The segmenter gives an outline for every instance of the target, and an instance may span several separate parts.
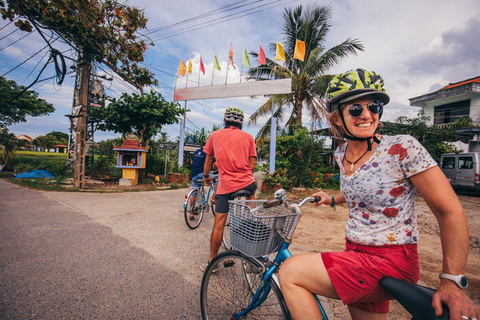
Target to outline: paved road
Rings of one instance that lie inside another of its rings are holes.
[[[117,319],[200,319],[199,300],[199,291],[202,273],[197,266],[208,259],[208,241],[213,222],[213,215],[207,214],[198,230],[191,230],[186,227],[181,209],[187,189],[152,192],[115,193],[43,192],[25,189],[11,184],[0,179],[0,319],[61,319],[84,318]]]

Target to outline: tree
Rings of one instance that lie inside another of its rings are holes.
[[[0,77],[0,127],[9,126],[16,123],[23,122],[27,122],[26,117],[29,116],[36,117],[49,114],[55,111],[53,105],[38,97],[39,96],[37,92],[30,90],[26,91],[24,94],[17,98],[17,97],[25,88],[24,86],[20,86],[14,81],[7,80],[3,77]]]
[[[6,128],[0,128],[0,145],[2,145],[4,149],[4,152],[2,156],[1,162],[6,166],[10,165],[9,164],[10,159],[14,154],[16,143],[17,140],[14,134],[10,133],[8,129]]]
[[[307,109],[312,119],[314,124],[319,123],[324,112],[324,104],[322,100],[328,84],[334,76],[326,74],[329,68],[333,67],[343,58],[363,50],[363,45],[356,39],[349,38],[340,44],[325,50],[326,35],[330,29],[331,7],[315,5],[304,10],[301,5],[292,10],[287,8],[283,14],[284,24],[284,44],[286,60],[285,67],[267,58],[267,63],[256,68],[251,68],[247,72],[250,79],[275,79],[292,78],[292,94],[279,94],[274,96],[275,109],[272,108],[272,97],[251,115],[249,123],[254,125],[262,116],[271,116],[266,124],[259,132],[256,138],[262,144],[270,132],[272,115],[279,120],[283,120],[289,107],[292,111],[285,125],[293,128],[302,126],[303,108]],[[306,45],[306,52],[303,62],[293,58],[297,39],[304,41]],[[275,52],[276,44],[270,44],[271,51]],[[253,57],[259,54],[253,52]]]
[[[147,40],[138,37],[137,31],[146,28],[147,20],[141,10],[110,0],[30,0],[26,1],[0,1],[0,12],[3,18],[12,21],[17,18],[15,25],[24,31],[31,32],[38,24],[57,33],[81,53],[87,61],[93,60],[107,65],[126,81],[132,84],[141,91],[146,86],[157,83],[151,71],[138,65],[144,58],[144,53],[147,48]],[[154,44],[149,40],[150,45]]]
[[[461,125],[465,123],[471,123],[466,119],[457,119],[448,129],[440,129],[434,125],[429,126],[427,123],[430,118],[421,112],[419,112],[418,116],[414,118],[408,118],[405,116],[401,116],[396,119],[394,123],[386,122],[380,132],[386,135],[408,134],[416,138],[427,150],[434,159],[438,162],[440,159],[441,154],[446,153],[457,152],[458,150],[448,142],[458,141],[458,136],[457,129],[462,128]]]
[[[49,149],[54,148],[55,145],[67,145],[69,136],[65,133],[57,131],[53,131],[43,136],[40,136],[34,139],[33,144],[37,146],[39,146],[45,149]]]
[[[158,93],[152,92],[146,93],[142,96],[134,93],[131,95],[124,93],[119,99],[113,98],[108,99],[110,102],[106,108],[97,108],[93,109],[91,114],[94,119],[99,122],[97,128],[104,131],[112,131],[126,135],[130,133],[136,134],[140,139],[143,146],[148,147],[151,138],[161,131],[163,125],[176,123],[179,121],[178,116],[183,115],[183,110],[178,103],[168,102]]]

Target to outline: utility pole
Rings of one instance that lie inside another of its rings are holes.
[[[87,116],[88,100],[89,86],[90,64],[89,56],[83,51],[78,66],[80,69],[79,102],[80,109],[77,120],[75,139],[74,174],[74,186],[80,189],[85,189],[85,177],[86,155],[86,146],[87,124]]]

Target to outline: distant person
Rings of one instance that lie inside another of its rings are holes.
[[[383,277],[392,277],[416,283],[419,278],[417,211],[415,204],[416,195],[418,190],[438,221],[443,254],[443,259],[438,290],[433,296],[432,305],[439,317],[442,312],[441,303],[448,305],[451,319],[466,319],[477,320],[480,316],[480,310],[465,293],[468,282],[464,275],[469,247],[469,234],[467,220],[462,207],[450,184],[426,149],[414,137],[407,135],[388,136],[377,133],[384,107],[390,100],[383,87],[384,81],[378,74],[362,69],[356,69],[336,76],[330,81],[326,94],[326,106],[333,135],[342,142],[335,152],[335,159],[340,168],[341,184],[341,194],[334,197],[320,191],[314,194],[322,199],[315,205],[334,205],[346,203],[349,209],[349,217],[345,227],[346,250],[341,252],[308,253],[294,256],[286,260],[279,271],[280,287],[293,319],[320,319],[320,311],[311,293],[340,300],[347,305],[352,318],[369,320],[386,319],[389,309],[389,300],[393,299],[379,283]]]
[[[191,189],[201,188],[200,187],[196,180],[203,179],[204,167],[205,166],[206,154],[204,151],[205,142],[202,142],[200,148],[195,151],[192,158],[191,167],[192,185]],[[192,206],[196,198],[196,194],[190,198]],[[213,193],[210,199],[211,203],[215,203],[215,198]],[[190,219],[193,220],[194,218],[193,211],[190,215]],[[209,172],[209,176],[212,178],[215,176]],[[216,166],[215,160],[213,160],[213,165]]]
[[[204,179],[211,180],[208,175],[214,156],[217,160],[217,164],[219,173],[219,183],[216,195],[215,212],[215,220],[210,240],[210,253],[209,262],[217,255],[222,242],[224,225],[225,225],[229,209],[229,205],[228,200],[233,200],[231,195],[237,191],[244,189],[249,190],[252,195],[247,199],[255,199],[255,192],[257,188],[257,184],[253,175],[255,167],[256,153],[256,147],[254,139],[252,135],[243,131],[242,128],[244,118],[244,114],[242,110],[236,107],[230,107],[226,109],[224,116],[224,124],[225,128],[214,132],[210,135],[205,146],[204,151],[207,155],[204,168]],[[200,270],[204,271],[208,263],[200,266]]]

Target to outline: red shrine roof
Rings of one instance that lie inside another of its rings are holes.
[[[145,148],[141,146],[139,142],[135,139],[126,139],[121,146],[114,146],[113,150],[135,150],[139,151],[148,152],[148,148]]]

